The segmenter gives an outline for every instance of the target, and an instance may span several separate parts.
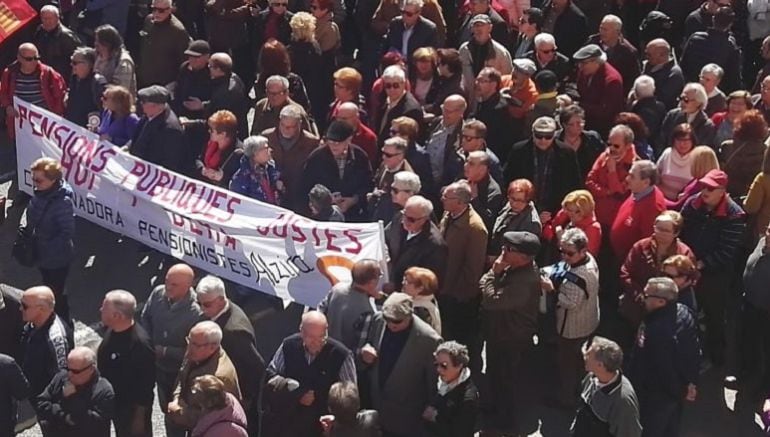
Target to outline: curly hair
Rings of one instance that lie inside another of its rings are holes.
[[[762,141],[768,136],[768,126],[762,114],[757,110],[748,110],[736,120],[733,135],[734,140],[739,141]]]
[[[633,131],[635,139],[643,141],[649,138],[649,130],[644,121],[640,116],[635,113],[629,112],[620,112],[615,119],[615,123],[625,125],[629,127]]]
[[[315,41],[316,19],[313,15],[307,12],[296,12],[290,20],[290,26],[292,30],[292,39],[296,41],[307,42],[311,42]]]
[[[219,110],[212,114],[207,120],[210,128],[218,132],[225,133],[229,138],[233,138],[237,135],[238,122],[236,117],[232,112],[225,110]]]

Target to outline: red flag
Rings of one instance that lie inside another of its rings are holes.
[[[12,34],[16,31],[20,29],[37,15],[37,12],[30,6],[26,0],[0,0],[0,44]]]

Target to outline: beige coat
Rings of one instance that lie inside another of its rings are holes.
[[[483,221],[479,214],[469,205],[467,210],[456,219],[452,219],[446,211],[439,225],[439,229],[444,237],[448,248],[448,253],[445,278],[442,282],[443,286],[441,293],[465,302],[480,294],[479,280],[484,272],[484,266],[487,247],[487,231]]]

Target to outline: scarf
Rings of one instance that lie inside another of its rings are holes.
[[[204,157],[203,162],[205,166],[210,169],[219,169],[223,162],[224,150],[220,148],[218,143],[214,141],[208,141],[204,153]]]
[[[468,48],[470,52],[472,60],[472,66],[474,77],[484,68],[488,59],[493,59],[495,56],[495,52],[491,40],[482,45],[478,44],[475,39],[472,38],[468,43]]]
[[[444,382],[442,379],[438,378],[437,389],[439,395],[444,396],[449,392],[455,388],[455,387],[469,379],[471,375],[471,371],[468,367],[464,367],[461,373],[458,378],[453,381],[449,383]]]

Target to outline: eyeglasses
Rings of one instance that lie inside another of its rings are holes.
[[[167,8],[157,7],[151,7],[151,11],[154,12],[166,12],[170,10],[172,8],[166,7]]]
[[[414,223],[418,222],[427,218],[426,216],[420,217],[412,217],[404,215],[404,220],[405,220],[409,223]]]
[[[684,103],[688,103],[694,100],[685,95],[682,95],[678,97],[679,101]]]
[[[209,308],[215,304],[215,300],[207,301],[203,301],[199,299],[198,298],[197,303],[202,307]]]
[[[608,143],[608,147],[612,148],[617,150],[622,148],[624,146],[621,144]]]
[[[401,10],[401,14],[407,17],[412,17],[418,14],[420,12],[413,12],[405,10]]]
[[[481,138],[477,136],[475,136],[462,134],[461,136],[463,140],[470,141]]]
[[[387,89],[397,89],[401,87],[401,84],[397,82],[385,82],[384,84],[384,88]]]
[[[559,251],[562,255],[569,257],[575,256],[578,252],[565,250],[560,248]]]
[[[392,158],[398,156],[402,154],[402,152],[390,153],[383,151],[382,150],[382,155],[387,158]]]
[[[545,140],[549,140],[554,138],[555,134],[556,133],[538,133],[536,132],[532,134],[535,139]]]
[[[392,193],[397,195],[401,193],[402,192],[411,193],[411,190],[406,190],[391,186],[390,190],[391,190]]]
[[[34,56],[28,57],[19,55],[19,58],[22,60],[29,62],[40,60],[40,57],[38,56]]]
[[[551,54],[556,52],[556,50],[554,47],[553,49],[539,50],[538,51],[544,54]]]
[[[449,363],[445,362],[435,362],[434,365],[437,368],[439,368],[443,370],[447,370],[449,366]]]
[[[89,364],[89,365],[83,368],[79,369],[75,369],[68,367],[67,366],[67,371],[74,374],[80,374],[90,369],[93,365],[94,364]]]
[[[519,204],[523,203],[527,203],[527,202],[526,198],[518,198],[511,196],[508,197],[508,198],[511,203],[519,203]]]
[[[266,93],[269,96],[273,96],[273,97],[282,95],[286,93],[284,90],[275,92],[276,91],[271,91],[267,90]]]

